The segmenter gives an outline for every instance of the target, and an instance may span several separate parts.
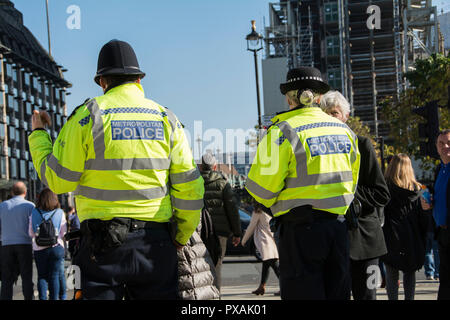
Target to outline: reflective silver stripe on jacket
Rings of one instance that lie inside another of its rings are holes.
[[[288,122],[284,121],[276,124],[290,143],[292,147],[296,161],[296,169],[297,177],[293,178],[286,178],[286,188],[293,188],[317,185],[330,184],[353,181],[353,175],[352,171],[348,171],[313,174],[308,174],[306,151],[297,133],[297,131],[292,128]]]
[[[52,154],[50,154],[47,158],[47,166],[52,169],[59,178],[72,182],[77,182],[80,180],[83,173],[70,170],[70,169],[66,168],[61,165],[56,157]]]
[[[200,210],[204,207],[204,203],[203,199],[195,200],[189,200],[179,199],[173,196],[171,196],[171,198],[172,206],[180,210]]]
[[[98,189],[90,187],[84,186],[79,185],[75,191],[76,195],[81,195],[87,198],[96,200],[111,201],[118,201],[141,200],[149,200],[162,198],[168,195],[168,190],[167,186],[162,187],[158,187],[146,189],[136,190],[110,190]]]
[[[170,160],[161,158],[133,158],[129,159],[104,159],[100,160],[94,159],[90,159],[85,162],[85,170],[145,170],[149,169],[162,170],[166,170],[170,168]]]
[[[269,200],[273,199],[277,197],[281,191],[280,191],[276,193],[270,191],[262,187],[255,182],[249,178],[247,178],[246,185],[247,189],[253,193],[257,196],[263,199]]]
[[[41,181],[44,185],[48,187],[48,182],[46,176],[46,163],[45,158],[41,165],[40,169],[41,177]],[[46,158],[48,162],[50,155]]]
[[[200,177],[200,173],[197,167],[189,171],[172,174],[171,173],[169,177],[171,185],[176,184],[186,183],[189,182],[194,181]]]
[[[92,127],[93,143],[95,155],[95,159],[90,159],[85,162],[85,170],[145,170],[149,169],[162,170],[166,170],[170,168],[170,159],[158,158],[141,158],[119,159],[105,159],[106,146],[105,145],[105,136],[102,115],[102,113],[95,99],[93,99],[87,103],[87,107],[90,113],[92,121]],[[169,122],[172,116],[169,116]]]
[[[270,208],[273,214],[284,211],[287,211],[293,208],[305,205],[311,205],[315,208],[322,209],[329,209],[348,206],[350,205],[354,198],[354,194],[347,194],[335,197],[320,199],[299,199],[279,200]]]

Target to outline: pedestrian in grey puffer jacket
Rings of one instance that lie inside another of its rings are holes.
[[[177,251],[178,259],[178,273],[179,279],[178,283],[179,287],[178,289],[181,300],[210,300],[219,298],[219,292],[214,284],[216,275],[214,265],[208,251],[202,241],[200,235],[201,225],[199,225],[186,245],[182,249]]]

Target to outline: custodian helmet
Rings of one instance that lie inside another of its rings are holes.
[[[96,83],[100,85],[99,80],[101,76],[110,75],[139,75],[142,79],[146,74],[140,70],[138,61],[135,53],[131,45],[126,42],[118,40],[111,40],[103,46],[99,54],[97,72],[94,79]]]

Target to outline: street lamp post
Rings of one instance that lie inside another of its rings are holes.
[[[259,139],[260,131],[262,128],[261,110],[260,103],[259,79],[258,71],[257,52],[263,49],[262,42],[263,36],[256,32],[255,20],[252,20],[252,32],[246,36],[247,44],[247,50],[253,52],[254,57],[255,71],[256,88],[257,96],[258,120],[258,141]]]
[[[198,143],[199,160],[201,163],[202,159],[202,155],[201,144],[202,140],[199,134],[198,137],[196,140],[197,144]]]

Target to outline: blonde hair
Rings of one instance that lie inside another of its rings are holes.
[[[405,154],[401,153],[397,155],[394,155],[387,168],[385,174],[385,178],[387,182],[390,182],[404,189],[407,189],[412,191],[419,190],[421,186],[421,184],[417,182],[412,165],[410,158]]]
[[[306,104],[305,106],[310,106],[318,101],[321,94],[320,94],[309,89],[300,89],[296,90],[292,90],[287,92],[286,95],[291,102],[296,106],[302,105],[301,97],[306,91],[310,92],[312,96],[312,100],[310,104]]]

